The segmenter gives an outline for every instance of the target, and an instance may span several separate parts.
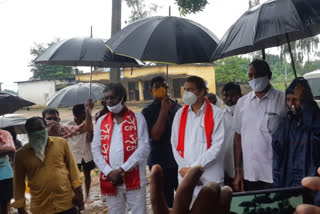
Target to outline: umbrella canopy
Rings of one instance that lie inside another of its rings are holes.
[[[62,89],[56,94],[47,102],[47,106],[56,108],[61,107],[72,107],[75,105],[79,104],[83,104],[87,101],[90,88],[90,83],[78,83],[78,84],[70,86],[67,87]],[[91,86],[91,99],[95,102],[103,98],[103,95],[104,85],[96,83],[92,83]]]
[[[212,32],[196,22],[187,19],[176,17],[160,17],[151,17],[139,20],[129,25],[117,33],[108,40],[106,44],[115,54],[126,56],[145,61],[159,62],[168,64],[173,63],[178,64],[193,63],[210,62],[210,58],[216,48],[218,41],[217,37]]]
[[[11,115],[7,114],[9,115],[4,115],[0,117],[0,128],[14,127],[17,134],[20,134],[25,133],[25,124],[27,119],[23,117],[16,115]]]
[[[252,52],[258,50],[282,45],[286,43],[309,37],[314,36],[320,33],[320,0],[269,0],[264,3],[250,9],[246,12],[230,27],[221,40],[215,52],[211,58],[213,60],[219,59],[225,57]]]
[[[12,113],[24,107],[35,105],[35,103],[28,101],[18,96],[3,92],[0,92],[0,115],[9,114],[7,113]]]
[[[62,65],[73,66],[81,66],[104,67],[136,67],[140,65],[133,59],[126,57],[115,55],[113,55],[109,49],[105,45],[106,40],[98,38],[93,38],[73,38],[66,40],[62,40],[51,46],[42,54],[33,61],[37,64]]]

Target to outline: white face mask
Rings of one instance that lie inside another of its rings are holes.
[[[265,77],[256,78],[249,81],[248,82],[253,91],[258,92],[264,91],[263,90],[267,87],[269,83],[269,78],[268,80],[267,76],[263,76]]]
[[[200,90],[198,90],[194,92],[184,91],[183,100],[183,102],[187,105],[192,105],[196,103],[198,98],[194,93],[198,91]]]
[[[229,112],[233,115],[235,108],[236,105],[232,105],[232,106],[225,105],[226,108],[228,112]]]
[[[107,106],[108,110],[113,113],[117,113],[116,114],[120,112],[121,112],[122,108],[123,110],[124,105],[122,103],[123,98],[122,100],[121,98],[121,101],[117,104],[113,106]]]

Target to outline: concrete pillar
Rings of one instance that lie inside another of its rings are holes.
[[[138,86],[139,92],[139,96],[140,100],[138,101],[144,101],[143,86],[143,82],[140,80],[139,79]]]
[[[121,0],[112,0],[112,15],[111,32],[111,36],[112,36],[116,33],[121,30]],[[119,82],[120,80],[120,74],[121,76],[120,68],[111,68],[110,71],[110,81],[113,82]]]

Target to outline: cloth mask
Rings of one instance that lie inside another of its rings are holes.
[[[249,81],[248,82],[253,91],[258,92],[264,91],[263,90],[267,87],[269,83],[269,78],[268,80],[267,76],[263,76],[265,77],[256,78]]]
[[[45,149],[47,144],[48,138],[48,131],[46,128],[41,130],[29,133],[28,132],[29,143],[33,149],[37,157],[43,162],[45,157]]]
[[[227,111],[231,113],[233,116],[235,108],[236,105],[229,106],[227,105],[225,106],[227,110]]]
[[[194,92],[185,91],[183,97],[183,102],[187,105],[192,105],[196,103],[198,98],[194,93],[198,91],[200,90],[198,90]]]
[[[107,106],[108,110],[113,113],[117,113],[116,114],[120,112],[121,112],[122,108],[123,110],[124,105],[122,103],[123,97],[120,102],[117,104],[113,106]]]
[[[153,96],[156,98],[162,98],[166,96],[166,89],[163,87],[159,87],[159,88],[152,91]]]

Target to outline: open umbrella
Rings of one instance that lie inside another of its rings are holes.
[[[0,94],[0,115],[9,114],[7,113],[12,113],[24,107],[35,105],[35,103],[28,101],[18,96],[7,93],[1,91]]]
[[[158,62],[168,64],[172,63],[177,64],[195,63],[210,62],[210,59],[217,45],[218,41],[217,37],[212,32],[196,22],[187,19],[176,17],[166,16],[164,17],[159,16],[155,17],[150,17],[139,20],[129,25],[117,33],[108,40],[105,44],[116,54],[130,57],[144,61]]]
[[[126,57],[115,55],[111,53],[111,52],[105,45],[106,39],[94,38],[90,37],[88,38],[73,38],[65,40],[58,42],[50,47],[42,54],[33,61],[37,64],[63,65],[74,66],[91,66],[90,79],[90,85],[92,78],[93,67],[136,67],[141,66],[136,60]],[[91,86],[88,92],[90,99],[91,97]]]
[[[73,38],[66,40],[62,40],[51,46],[42,54],[33,61],[37,64],[62,65],[73,66],[81,66],[104,67],[137,67],[138,63],[133,59],[112,54],[111,51],[103,44],[107,41],[105,39],[95,38],[88,37],[90,38]]]
[[[295,67],[290,45],[290,42],[309,37],[314,36],[320,33],[320,0],[269,0],[260,5],[250,9],[241,16],[229,29],[225,34],[218,45],[215,52],[210,59],[214,60],[219,59],[224,57],[247,53],[268,48],[282,45],[288,43],[291,59],[292,66],[295,74],[296,75]]]
[[[14,127],[17,134],[22,134],[26,133],[25,128],[25,124],[27,119],[18,115],[14,114],[8,114],[0,116],[0,127],[1,129],[9,127]]]
[[[61,107],[72,107],[75,105],[80,104],[84,104],[88,98],[89,91],[90,85],[89,83],[78,83],[78,84],[70,86],[67,87],[62,89],[56,94],[47,102],[47,106],[56,108]],[[92,83],[91,88],[91,98],[94,102],[99,100],[103,98],[103,95],[104,85],[96,83]]]

